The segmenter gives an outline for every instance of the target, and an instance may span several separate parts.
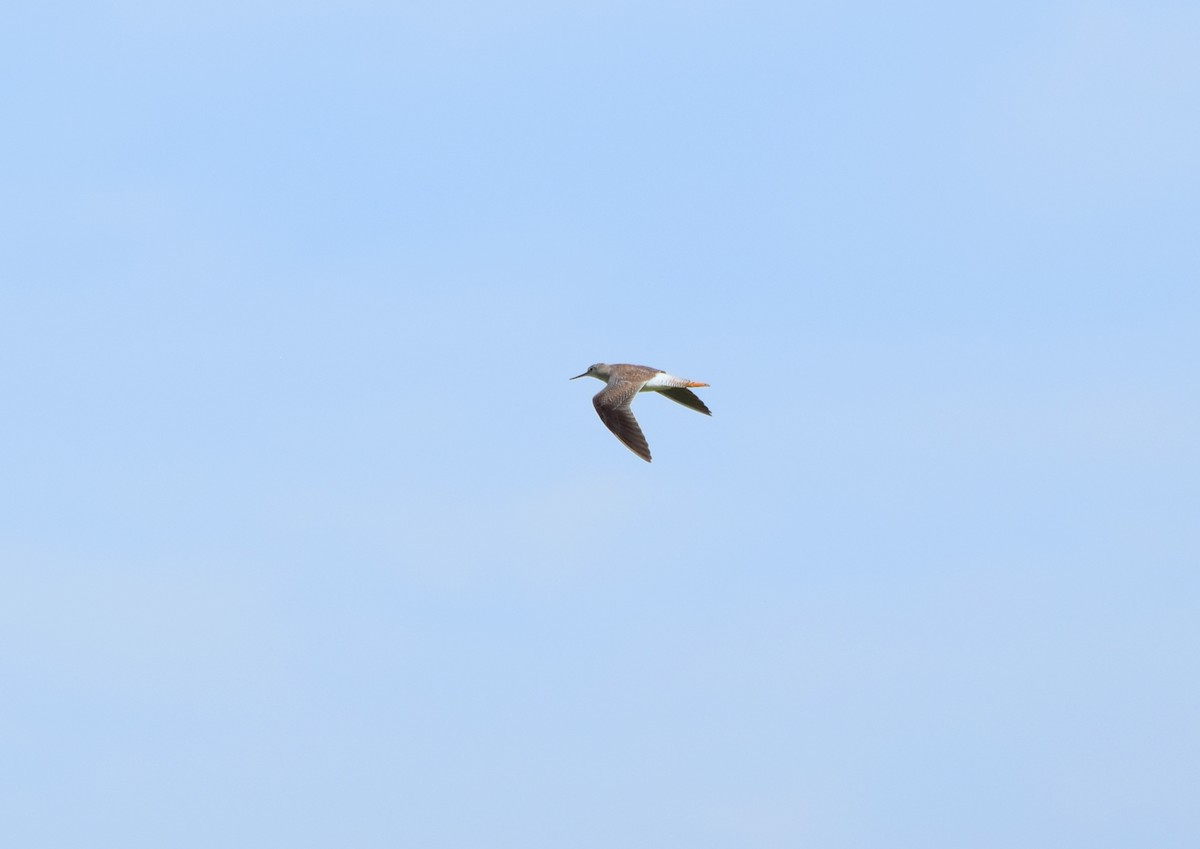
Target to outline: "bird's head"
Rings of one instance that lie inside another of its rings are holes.
[[[582,377],[594,377],[598,379],[607,381],[611,373],[611,369],[609,365],[604,363],[597,363],[592,365],[583,373],[569,379],[572,380]]]

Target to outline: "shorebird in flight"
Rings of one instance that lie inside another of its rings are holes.
[[[676,377],[657,369],[639,365],[598,363],[589,367],[585,372],[570,379],[593,377],[606,382],[607,386],[594,396],[593,403],[601,420],[622,443],[647,462],[651,462],[651,453],[641,429],[631,411],[631,404],[637,393],[650,391],[657,392],[676,402],[707,415],[712,414],[703,402],[689,387],[707,387],[709,384]]]

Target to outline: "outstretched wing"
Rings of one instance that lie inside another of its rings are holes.
[[[594,396],[593,403],[598,414],[605,426],[625,445],[636,454],[647,462],[651,462],[651,454],[646,440],[639,425],[631,412],[630,405],[641,385],[630,382],[613,382]]]
[[[680,404],[707,415],[712,415],[711,412],[700,398],[694,393],[688,389],[675,387],[676,388],[664,388],[656,390],[661,394]]]

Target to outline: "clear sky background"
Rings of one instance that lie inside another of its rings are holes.
[[[1200,11],[1194,2],[445,2],[50,2],[10,8],[0,35],[0,227],[0,845],[15,847],[517,847],[527,849],[814,847],[1194,847],[1200,844]],[[650,395],[634,404],[656,459],[642,463],[604,430],[589,402],[600,383],[566,380],[596,361],[646,363],[705,383],[711,419]]]

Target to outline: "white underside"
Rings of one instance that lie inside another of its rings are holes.
[[[667,388],[678,385],[679,380],[664,372],[660,372],[645,383],[639,391],[653,391],[663,388]]]

